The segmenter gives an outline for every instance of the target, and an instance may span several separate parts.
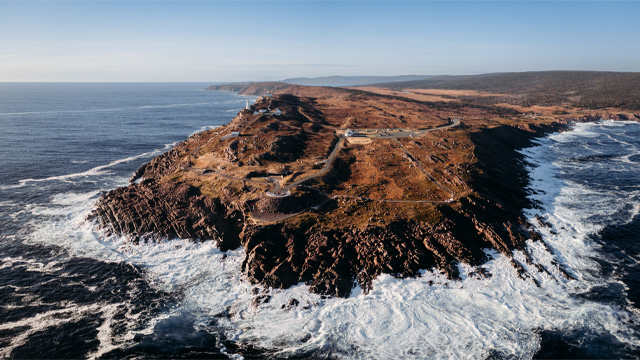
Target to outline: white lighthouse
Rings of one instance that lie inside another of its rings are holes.
[[[245,109],[248,110],[250,109],[249,104],[249,102],[247,98],[246,100],[246,105]]]

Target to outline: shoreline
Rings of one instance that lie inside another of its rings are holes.
[[[211,197],[189,183],[160,180],[186,166],[180,154],[199,143],[216,136],[243,119],[242,111],[238,117],[218,131],[209,130],[192,136],[169,151],[141,167],[135,175],[144,179],[139,183],[113,190],[99,200],[91,217],[100,220],[101,226],[113,233],[131,235],[134,242],[142,238],[167,238],[216,239],[222,251],[244,246],[246,255],[241,268],[247,280],[271,288],[287,288],[300,283],[307,283],[313,292],[347,298],[356,283],[366,292],[371,290],[372,280],[384,272],[402,278],[419,276],[420,271],[434,267],[440,269],[452,280],[461,278],[457,264],[461,262],[480,267],[488,260],[483,248],[493,248],[513,259],[512,264],[523,278],[528,278],[523,264],[511,257],[511,251],[524,248],[526,239],[540,239],[523,217],[523,210],[529,206],[526,192],[527,178],[523,156],[517,150],[531,145],[535,138],[565,129],[571,125],[559,122],[515,127],[505,125],[472,133],[471,141],[474,145],[475,166],[467,170],[471,177],[464,186],[472,189],[475,195],[461,197],[458,204],[434,204],[432,213],[439,217],[429,223],[410,218],[394,220],[383,227],[367,224],[364,228],[356,226],[333,229],[317,221],[336,209],[353,209],[357,214],[360,209],[381,208],[380,202],[330,198],[320,201],[314,211],[294,211],[295,218],[280,218],[265,224],[252,221],[251,203],[223,190],[218,197]],[[295,209],[278,198],[264,199],[254,202],[266,209]],[[303,193],[299,201],[317,201]],[[297,86],[294,91],[321,91]]]

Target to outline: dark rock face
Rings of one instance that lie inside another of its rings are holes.
[[[244,246],[247,255],[241,268],[250,281],[270,287],[286,288],[304,281],[313,291],[322,294],[347,297],[357,282],[367,292],[376,276],[387,273],[400,277],[418,276],[421,269],[439,268],[454,280],[459,276],[457,263],[461,261],[473,265],[480,265],[488,260],[482,249],[492,248],[510,257],[512,250],[524,247],[525,239],[534,238],[521,214],[523,208],[530,206],[524,189],[529,180],[523,166],[524,158],[516,150],[530,145],[533,138],[564,126],[555,124],[549,127],[521,129],[505,126],[471,134],[478,163],[471,184],[477,194],[437,207],[442,219],[436,225],[407,221],[398,221],[384,227],[370,226],[362,229],[353,227],[334,229],[325,228],[310,220],[293,227],[284,222],[262,225],[245,222],[244,205],[234,205],[228,197],[212,198],[204,195],[195,187],[182,183],[160,180],[184,163],[184,145],[180,144],[142,167],[134,176],[144,178],[142,182],[108,192],[97,203],[91,216],[110,232],[129,235],[136,241],[149,235],[219,241],[222,251]],[[309,202],[320,203],[326,200],[310,192],[306,197],[292,197],[283,202],[273,199],[264,199],[255,204],[264,211],[292,212],[302,210]],[[523,267],[514,260],[513,264],[520,272]]]
[[[146,180],[141,183],[116,189],[105,194],[98,201],[90,217],[99,220],[102,227],[111,233],[128,235],[136,242],[149,236],[170,238],[174,237],[205,240],[212,239],[219,241],[219,247],[224,250],[237,248],[240,244],[239,236],[244,224],[244,216],[241,210],[228,207],[217,199],[212,199],[200,194],[198,189],[186,184],[158,183],[152,180]]]
[[[508,126],[482,131],[472,136],[482,174],[475,174],[472,186],[477,189],[480,197],[461,198],[459,206],[439,206],[443,221],[434,226],[408,222],[392,224],[386,227],[370,227],[341,232],[320,228],[312,223],[291,230],[277,224],[248,230],[243,241],[247,256],[243,264],[243,270],[250,280],[270,287],[285,288],[305,281],[315,293],[346,297],[357,282],[366,291],[370,290],[372,280],[382,273],[388,273],[400,277],[410,277],[418,275],[421,269],[437,268],[445,272],[449,278],[458,279],[457,262],[461,261],[473,265],[480,265],[488,260],[482,249],[493,248],[510,257],[512,250],[523,247],[527,239],[535,237],[521,214],[522,209],[530,206],[525,189],[529,179],[523,166],[524,158],[517,150],[531,145],[534,138],[563,127],[562,123],[551,126],[520,129]],[[522,266],[514,260],[512,264],[522,272]]]
[[[471,134],[471,139],[475,146],[474,154],[478,160],[478,167],[483,172],[475,174],[470,185],[485,198],[514,214],[520,214],[522,209],[530,206],[525,188],[529,182],[528,173],[524,167],[525,159],[517,150],[534,145],[532,140],[547,133],[563,128],[565,125],[557,123],[552,126],[528,127],[521,129],[508,126],[503,126],[485,130]]]
[[[257,228],[251,228],[245,235],[244,246],[247,254],[242,269],[251,281],[275,288],[285,288],[305,281],[314,292],[328,295],[348,297],[356,282],[367,292],[371,287],[371,281],[384,272],[400,277],[410,277],[418,275],[421,269],[437,268],[445,272],[452,279],[458,278],[457,262],[462,261],[474,265],[480,265],[487,260],[482,248],[493,248],[507,254],[512,250],[521,247],[531,235],[523,226],[524,220],[515,215],[515,221],[510,221],[511,216],[502,209],[485,200],[477,199],[464,199],[458,211],[448,207],[441,207],[445,219],[435,226],[431,226],[408,222],[398,222],[386,227],[368,227],[363,230],[339,231],[319,228],[312,224],[294,229],[286,229],[278,224]]]
[[[95,207],[89,216],[89,220],[96,220],[101,228],[112,234],[127,235],[135,242],[149,238],[178,238],[205,240],[215,240],[219,242],[219,247],[224,250],[237,248],[240,244],[239,237],[244,225],[244,215],[243,211],[224,202],[220,199],[208,197],[200,193],[199,189],[187,184],[160,180],[165,176],[172,173],[178,168],[190,165],[183,155],[187,152],[187,144],[203,135],[197,134],[139,168],[132,176],[131,181],[142,179],[140,183],[119,188],[106,193],[96,202]]]
[[[167,152],[155,158],[151,161],[143,166],[133,174],[139,178],[148,179],[158,179],[162,176],[173,172],[181,166],[188,165],[181,163],[181,152],[183,152],[183,144],[179,144]]]

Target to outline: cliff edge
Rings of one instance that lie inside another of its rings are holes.
[[[141,167],[134,175],[131,185],[110,191],[99,199],[90,217],[109,233],[128,235],[133,242],[175,237],[202,240],[215,240],[222,251],[243,246],[246,254],[241,270],[251,282],[282,289],[304,282],[316,293],[346,297],[357,283],[367,292],[376,276],[386,273],[399,277],[419,276],[421,269],[439,269],[452,279],[459,278],[458,262],[480,267],[471,276],[491,276],[480,266],[488,260],[486,249],[493,249],[511,258],[512,250],[524,248],[525,240],[538,238],[521,214],[523,208],[530,207],[525,189],[528,182],[523,156],[517,150],[532,145],[532,139],[564,127],[566,121],[556,116],[528,117],[517,109],[495,106],[481,106],[456,102],[432,102],[349,89],[297,86],[269,82],[232,89],[262,96],[225,126],[196,134]],[[526,278],[524,267],[514,259],[511,264]],[[210,90],[229,90],[221,86]]]

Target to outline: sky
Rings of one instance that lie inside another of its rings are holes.
[[[192,81],[213,82],[278,80],[293,77],[310,77],[336,75],[471,74],[514,71],[575,70],[640,71],[640,1],[281,1],[133,1],[58,1],[0,0],[0,81],[10,82],[17,81]]]

